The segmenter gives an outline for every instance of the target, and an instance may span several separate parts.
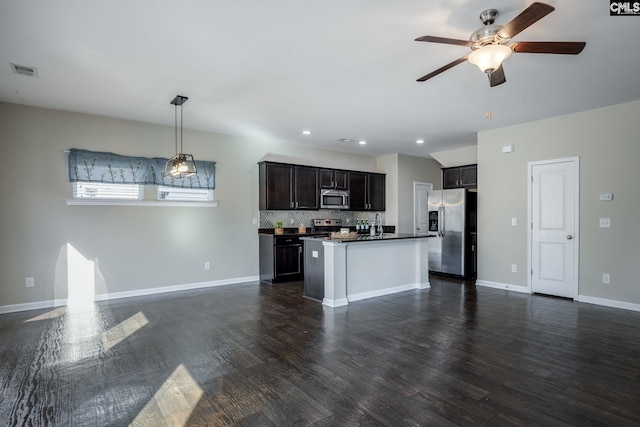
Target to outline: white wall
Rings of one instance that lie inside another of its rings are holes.
[[[636,176],[640,157],[640,101],[484,132],[478,135],[478,263],[478,280],[527,287],[527,162],[577,156],[580,160],[580,228],[579,293],[581,297],[640,304],[640,287],[637,283],[637,267],[640,263],[640,226],[637,219],[640,208],[640,187]],[[598,221],[600,217],[610,217],[613,225],[610,229],[599,228]],[[598,199],[600,193],[614,193],[613,202],[603,202]],[[503,145],[514,145],[515,151],[510,154],[500,154]],[[611,284],[602,284],[602,273],[611,273]],[[518,227],[511,226],[511,217],[518,217]],[[518,264],[518,273],[511,273],[511,264]]]
[[[252,141],[231,136],[184,130],[185,150],[199,159],[217,161],[221,166],[217,171],[215,197],[219,202],[218,208],[67,206],[64,200],[71,197],[71,186],[67,179],[65,149],[74,148],[115,152],[122,155],[171,156],[174,149],[173,128],[94,116],[0,103],[0,144],[3,163],[0,173],[0,191],[2,195],[0,210],[0,308],[4,306],[67,298],[67,243],[96,265],[97,294],[137,291],[150,288],[258,277],[258,249],[257,226],[252,225],[252,218],[258,218],[258,160],[272,156],[299,163],[308,163],[303,159],[313,159],[317,165],[369,171],[377,171],[375,157],[352,155],[264,141]],[[35,288],[25,288],[25,277],[35,277]],[[204,271],[204,261],[211,261],[211,271]]]
[[[424,182],[433,184],[433,189],[441,189],[441,165],[435,160],[403,155],[398,155],[398,188],[397,188],[399,208],[398,225],[398,231],[402,233],[414,233],[414,182]]]
[[[432,183],[435,190],[441,188],[441,166],[436,160],[398,154],[391,154],[378,157],[377,161],[378,169],[387,174],[386,181],[386,209],[385,218],[387,224],[396,225],[396,233],[414,233],[413,204],[413,182],[420,182]]]

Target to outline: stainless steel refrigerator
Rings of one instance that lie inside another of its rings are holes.
[[[429,230],[430,239],[428,239],[429,253],[429,271],[467,278],[476,278],[476,233],[477,193],[464,189],[431,190],[427,195]]]

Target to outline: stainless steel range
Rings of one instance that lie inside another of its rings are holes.
[[[342,228],[342,219],[313,219],[313,234],[324,234],[328,235],[332,232],[340,231],[340,228]]]

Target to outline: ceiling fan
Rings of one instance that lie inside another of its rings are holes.
[[[508,42],[525,29],[555,10],[553,6],[539,2],[535,2],[504,26],[494,25],[495,20],[499,13],[497,9],[489,9],[482,12],[479,17],[484,26],[472,33],[469,41],[432,36],[423,36],[414,40],[419,41],[457,45],[471,48],[472,52],[430,73],[420,77],[417,81],[425,81],[467,60],[476,65],[484,72],[488,74],[489,81],[491,88],[506,82],[502,63],[512,52],[525,53],[567,54],[577,55],[582,51],[586,44],[585,42],[515,42],[507,46]]]

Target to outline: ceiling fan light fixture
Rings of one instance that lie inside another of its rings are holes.
[[[477,66],[482,72],[489,73],[499,68],[503,61],[507,59],[512,53],[511,49],[507,45],[494,44],[490,44],[474,50],[468,57],[469,62]]]

